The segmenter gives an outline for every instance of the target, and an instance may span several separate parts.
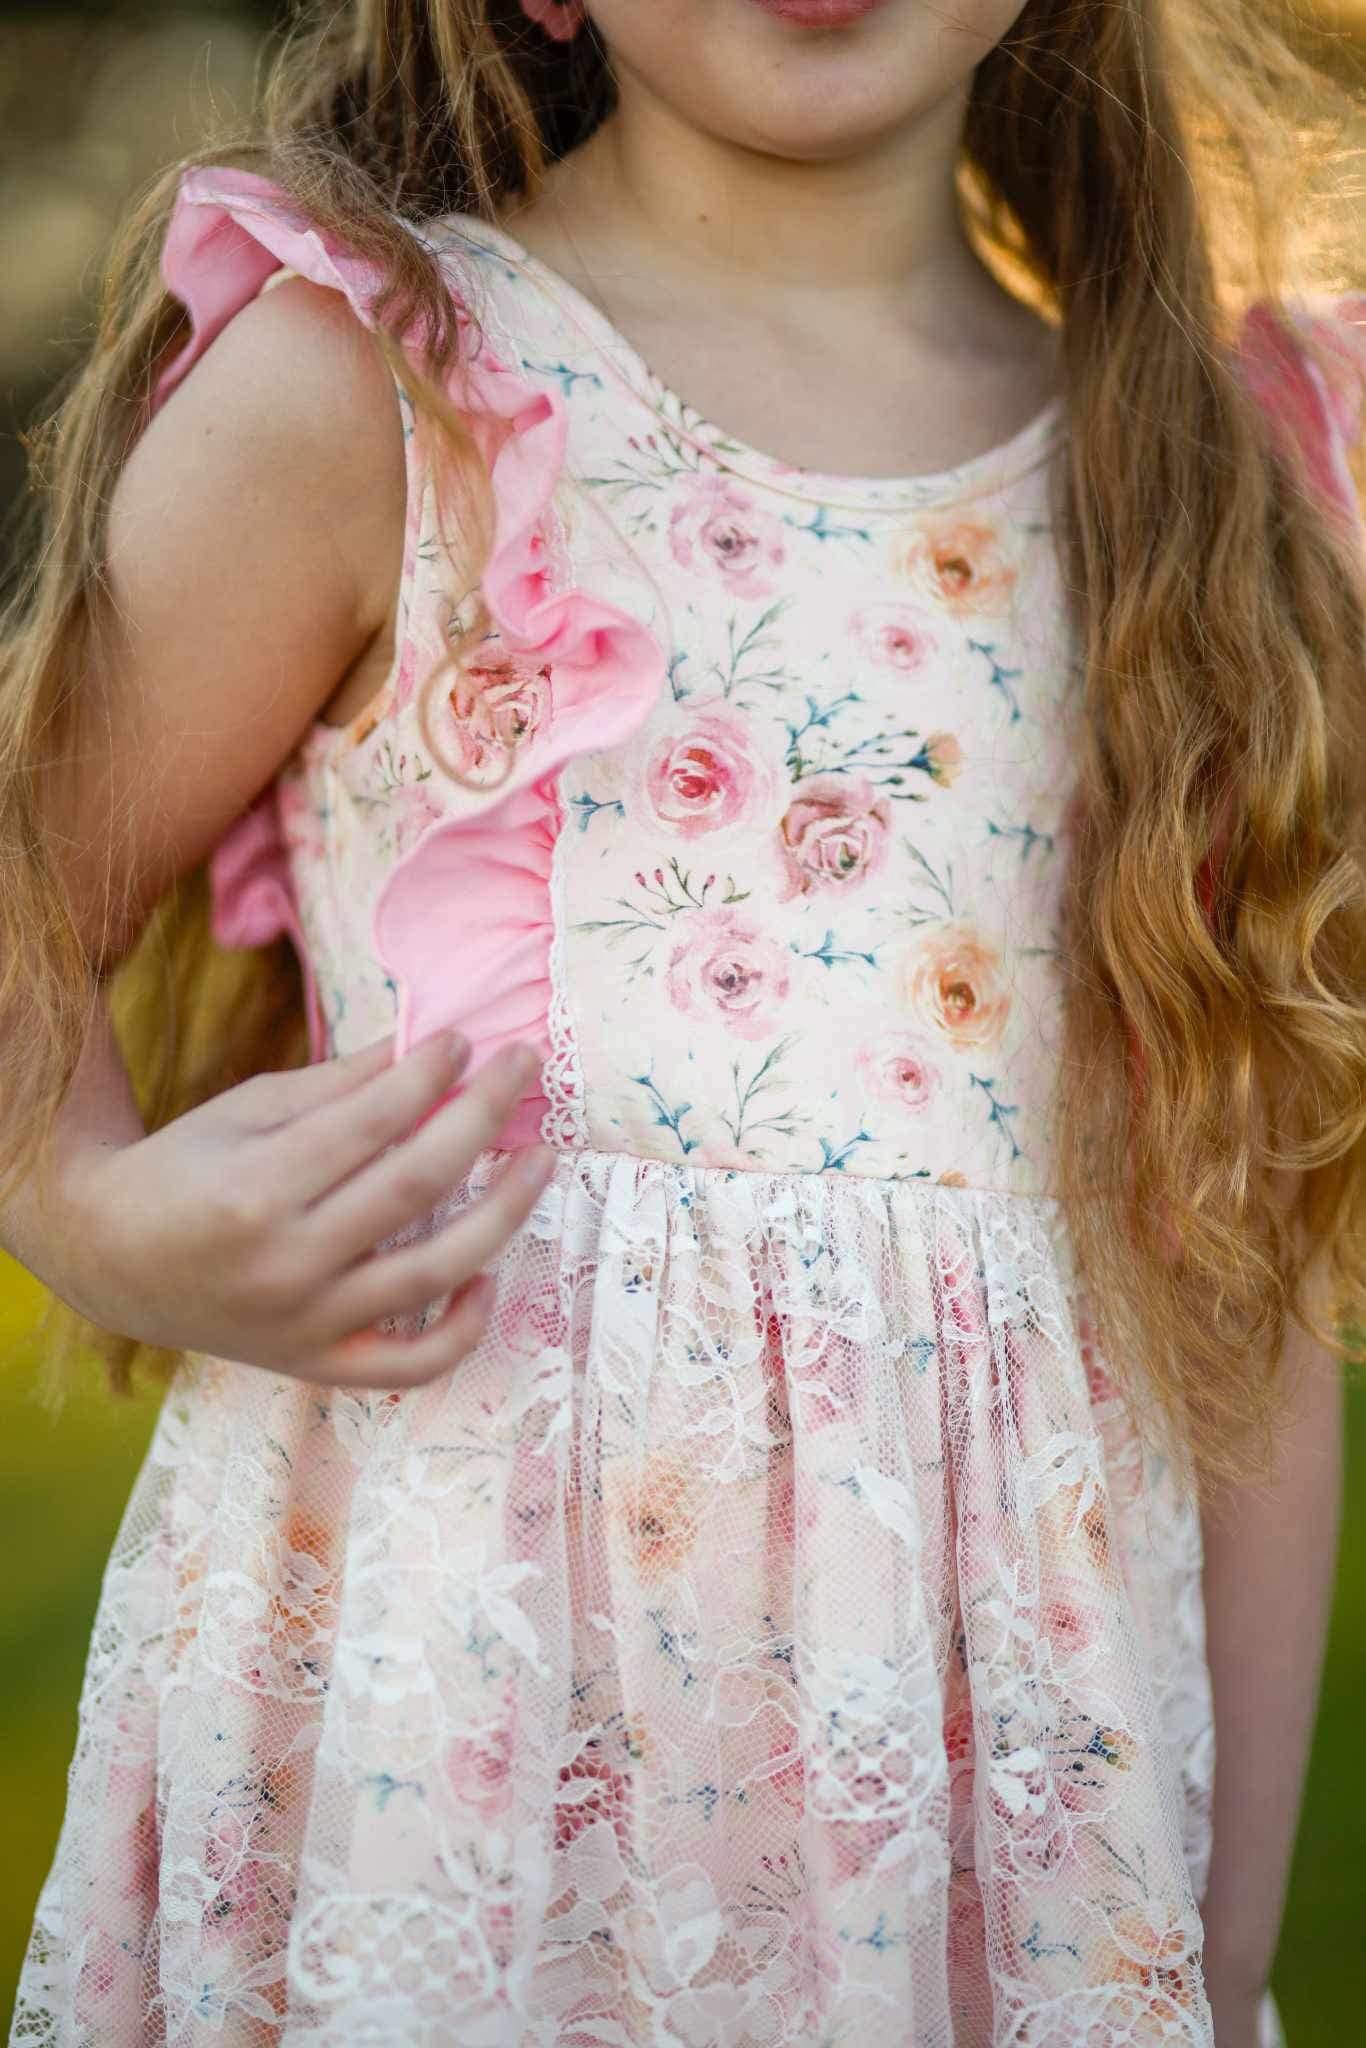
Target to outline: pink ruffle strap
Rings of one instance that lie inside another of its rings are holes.
[[[459,1027],[472,1042],[471,1073],[516,1040],[550,1051],[551,861],[562,818],[556,791],[559,771],[575,754],[616,746],[643,722],[663,686],[665,652],[641,621],[579,589],[553,590],[544,528],[565,453],[568,420],[559,394],[534,387],[493,357],[481,334],[456,367],[450,387],[490,474],[495,508],[494,537],[482,584],[487,611],[509,653],[549,669],[550,715],[519,750],[508,778],[476,804],[452,790],[458,811],[434,821],[389,872],[374,908],[373,952],[399,989],[395,1058],[437,1029]],[[251,173],[214,168],[187,175],[164,244],[163,275],[191,315],[192,337],[157,387],[161,404],[232,317],[280,266],[342,291],[363,323],[373,328],[380,273],[305,221],[279,189]],[[321,1011],[302,939],[274,782],[221,842],[211,861],[215,935],[223,945],[258,945],[287,930],[296,942],[307,983],[312,1057],[326,1053]],[[524,1100],[499,1142],[510,1145],[535,1142],[547,1107],[539,1088]],[[472,324],[457,303],[463,340]]]
[[[1361,516],[1349,454],[1360,432],[1366,392],[1366,293],[1341,296],[1324,311],[1298,311],[1289,328],[1264,301],[1255,302],[1244,315],[1238,340],[1237,363],[1247,389],[1263,410],[1282,449],[1300,463],[1311,491],[1344,519],[1349,529],[1360,529]],[[1313,352],[1302,344],[1301,336],[1314,345]]]

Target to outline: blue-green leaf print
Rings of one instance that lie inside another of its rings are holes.
[[[875,950],[869,951],[837,947],[833,930],[827,929],[819,945],[810,949],[802,949],[796,940],[790,942],[791,951],[800,958],[816,961],[829,969],[838,964],[862,963],[875,970],[878,965]]]
[[[1018,722],[1022,716],[1018,699],[1011,685],[1023,676],[1023,669],[1007,667],[1000,660],[994,643],[985,643],[969,638],[967,644],[972,651],[984,657],[990,668],[989,684],[1001,695],[1009,708],[1011,724]]]
[[[631,1077],[633,1084],[645,1090],[655,1113],[652,1120],[655,1126],[670,1131],[678,1143],[682,1153],[686,1156],[696,1149],[701,1140],[683,1135],[682,1123],[693,1111],[693,1104],[686,1101],[671,1108],[651,1075],[644,1074]]]

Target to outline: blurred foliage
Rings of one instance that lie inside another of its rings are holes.
[[[178,155],[247,115],[252,105],[261,32],[280,11],[268,1],[215,5],[213,0],[144,0],[142,5],[90,4],[76,7],[47,0],[39,8],[0,8],[0,471],[0,506],[8,505],[23,483],[23,455],[15,434],[37,409],[47,388],[75,359],[84,339],[105,252],[127,199]]]
[[[24,468],[17,432],[82,346],[104,249],[126,199],[171,159],[242,117],[251,106],[261,33],[282,15],[272,0],[47,0],[24,8],[0,2],[0,508],[18,492]],[[56,1417],[39,1406],[32,1346],[18,1341],[36,1320],[40,1294],[25,1274],[0,1258],[0,1552],[11,1561],[0,1594],[0,1639],[6,1646],[0,1700],[0,1807],[7,1819],[9,1851],[0,1874],[0,2011],[8,2007],[38,1888],[55,1844],[88,1636],[104,1564],[155,1410],[155,1396],[114,1404],[92,1380]],[[1356,1377],[1350,1402],[1348,1516],[1319,1725],[1277,1979],[1292,2048],[1343,2048],[1366,2037],[1366,1970],[1361,1937],[1366,1905],[1366,1772],[1359,1730],[1366,1691],[1366,1386]],[[1359,76],[1366,39],[1366,0],[1319,0],[1299,31],[1343,71]],[[1351,212],[1362,194],[1352,186],[1338,195]]]

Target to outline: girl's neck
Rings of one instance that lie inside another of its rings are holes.
[[[688,125],[659,105],[624,95],[622,104],[579,149],[553,166],[533,203],[504,213],[500,225],[598,308],[669,388],[740,442],[827,475],[910,476],[945,470],[1009,440],[1058,393],[1057,335],[999,284],[973,251],[963,226],[953,180],[963,107],[940,105],[893,142],[833,161],[812,162],[743,150]]]
[[[585,144],[552,167],[536,200],[503,216],[503,223],[527,248],[567,276],[612,285],[643,276],[660,276],[702,308],[718,303],[779,327],[816,320],[829,330],[861,334],[876,353],[881,342],[923,349],[930,358],[967,347],[987,364],[1037,363],[1041,353],[1039,324],[994,280],[974,252],[964,229],[954,183],[964,94],[939,100],[892,135],[837,159],[795,160],[738,146],[689,124],[643,90],[632,90]]]

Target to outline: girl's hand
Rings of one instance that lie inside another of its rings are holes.
[[[347,1057],[253,1077],[135,1143],[85,1153],[67,1188],[74,1238],[69,1301],[101,1326],[163,1347],[224,1357],[328,1385],[400,1388],[426,1383],[466,1357],[486,1327],[494,1283],[483,1273],[526,1218],[554,1168],[548,1148],[516,1153],[489,1192],[424,1240],[376,1253],[377,1244],[428,1214],[497,1138],[538,1068],[535,1051],[523,1046],[487,1066],[472,1084],[432,1114],[468,1062],[468,1049],[437,1033],[394,1064],[390,1038]],[[453,1289],[450,1307],[431,1327],[411,1339],[375,1330],[380,1319],[417,1312]]]

